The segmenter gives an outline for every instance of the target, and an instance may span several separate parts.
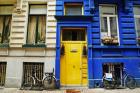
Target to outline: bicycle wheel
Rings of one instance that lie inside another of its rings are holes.
[[[50,77],[49,76],[47,77],[43,80],[44,89],[55,89],[56,87],[56,80],[53,76],[51,82],[50,81]]]
[[[128,77],[127,75],[125,82],[127,87],[131,89],[137,88],[136,87],[136,82],[134,78],[135,77],[133,77],[129,75]]]
[[[27,90],[31,90],[33,86],[34,80],[32,77],[28,77],[28,79],[23,85],[23,89]]]

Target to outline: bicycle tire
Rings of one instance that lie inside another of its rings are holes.
[[[52,79],[51,85],[48,80],[49,80],[50,77],[49,76],[47,77],[43,80],[44,89],[55,89],[56,87],[56,80],[53,76]]]
[[[126,82],[125,80],[126,86],[130,89],[135,89],[136,87],[136,82],[134,78],[135,77],[133,77],[129,75],[126,77]]]
[[[103,83],[105,89],[114,89],[116,86],[115,82],[111,81],[104,80]]]
[[[28,82],[24,83],[23,85],[23,89],[27,90],[31,90],[33,86],[34,79],[32,77],[28,77]]]

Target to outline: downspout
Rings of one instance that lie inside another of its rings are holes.
[[[89,4],[90,14],[94,14],[95,4],[94,0],[89,0]]]
[[[124,8],[125,12],[129,12],[130,9],[129,0],[124,0]]]

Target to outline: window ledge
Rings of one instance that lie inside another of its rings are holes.
[[[21,47],[25,48],[45,48],[47,46],[44,44],[26,44]]]
[[[2,44],[1,42],[0,47],[1,48],[9,48],[9,44]]]
[[[81,15],[56,15],[55,18],[60,21],[92,21],[93,20],[93,16],[89,16]]]

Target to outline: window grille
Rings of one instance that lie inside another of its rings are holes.
[[[29,76],[33,76],[33,70],[35,72],[38,79],[42,80],[43,79],[44,69],[44,64],[42,63],[33,63],[25,62],[23,65],[23,75],[24,73],[23,78],[23,82],[24,84],[32,81],[30,80],[28,79],[30,79]],[[37,83],[39,83],[38,81]],[[34,82],[32,82],[32,83],[33,83]]]

